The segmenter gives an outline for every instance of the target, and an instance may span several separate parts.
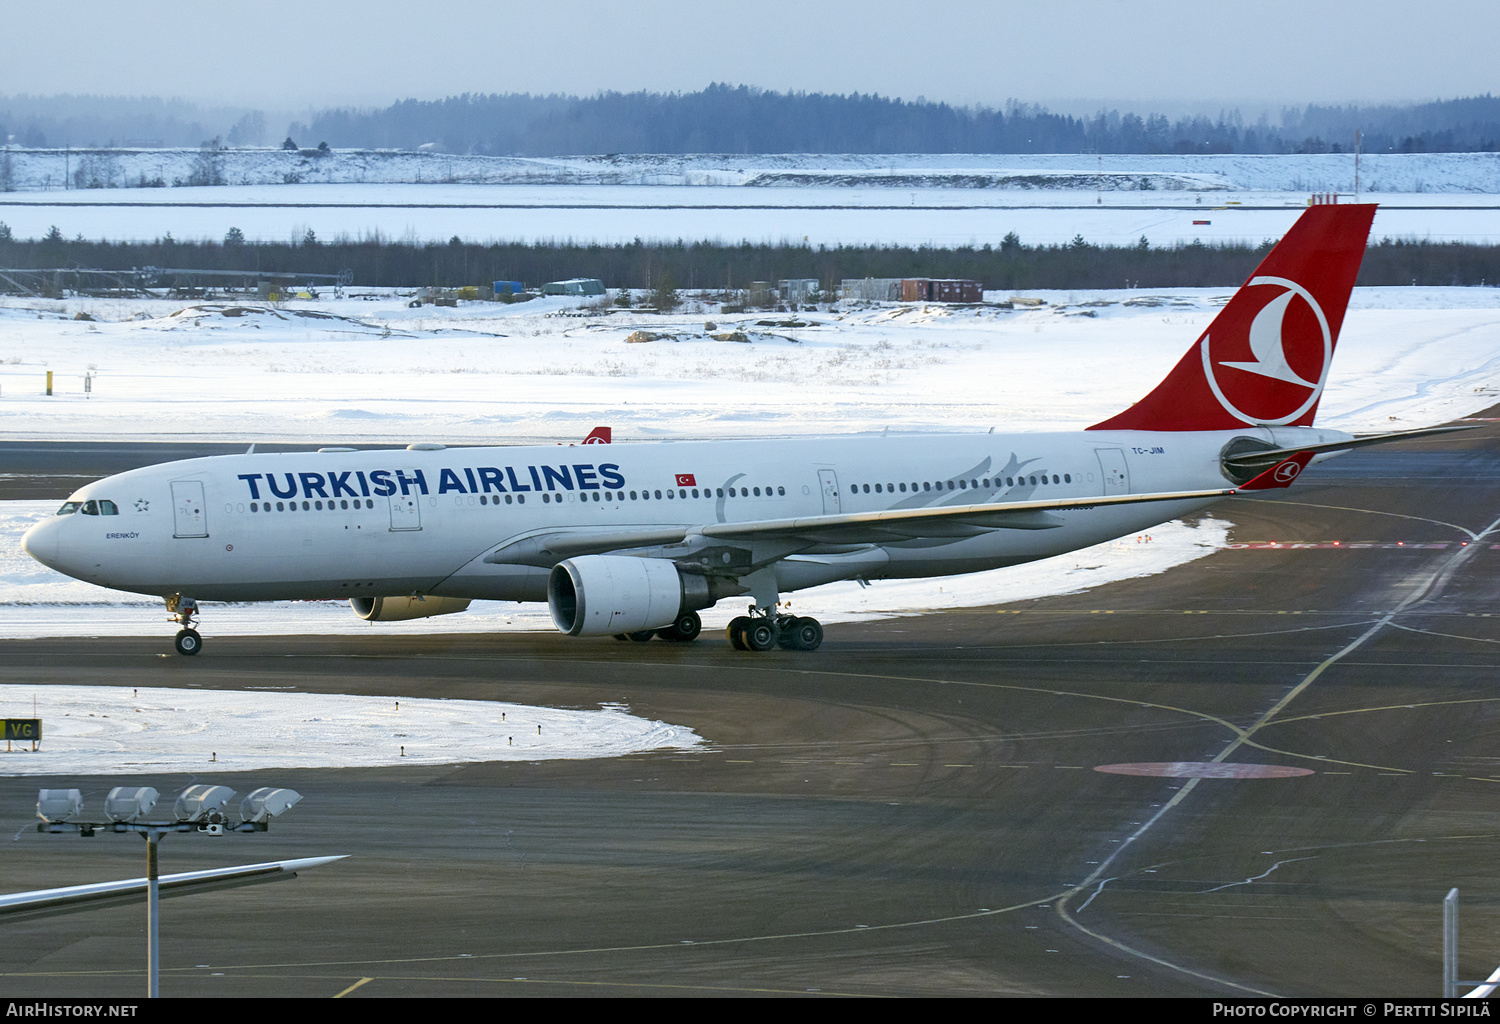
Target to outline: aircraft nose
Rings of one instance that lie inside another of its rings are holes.
[[[21,543],[23,550],[32,557],[50,568],[57,569],[59,543],[56,517],[35,524],[24,533]]]

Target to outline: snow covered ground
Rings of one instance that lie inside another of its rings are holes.
[[[534,159],[343,151],[321,158],[273,150],[231,150],[220,155],[225,186],[140,188],[131,182],[188,180],[197,150],[152,150],[97,154],[18,150],[11,153],[16,191],[0,194],[0,217],[19,238],[40,238],[54,225],[68,237],[118,240],[219,239],[236,226],[251,240],[301,239],[310,228],[320,239],[375,237],[418,240],[628,242],[634,239],[958,246],[994,244],[1014,230],[1027,244],[1068,242],[1077,234],[1094,243],[1133,244],[1143,236],[1157,246],[1189,241],[1258,243],[1282,235],[1313,192],[1354,192],[1354,161],[1348,154],[1273,156],[998,156],[992,155],[591,157]],[[1500,154],[1376,154],[1361,161],[1362,199],[1380,203],[1374,237],[1500,242]],[[96,161],[107,187],[62,190],[65,165],[76,171],[80,161]]]
[[[128,190],[0,198],[0,217],[19,238],[41,238],[55,226],[68,238],[149,241],[171,234],[177,240],[220,240],[235,226],[251,241],[300,241],[310,229],[321,239],[381,237],[425,243],[458,237],[473,242],[628,244],[631,240],[824,245],[995,246],[1012,231],[1026,244],[1063,244],[1080,235],[1093,244],[1132,245],[1144,236],[1155,247],[1191,242],[1255,244],[1282,236],[1305,207],[1306,194],[1234,193],[1245,206],[1224,206],[1225,196],[1210,197],[1200,206],[1180,198],[1141,199],[1150,193],[1113,194],[1104,206],[1070,192],[1071,205],[1037,202],[1035,192],[961,192],[815,188],[751,189],[607,186],[586,190],[571,186],[306,185]],[[1376,193],[1362,198],[1380,204],[1372,237],[1494,244],[1500,241],[1500,205],[1495,196],[1400,196]]]
[[[1102,178],[1104,187],[1114,191],[1249,191],[1298,193],[1354,190],[1355,157],[1351,154],[1242,155],[950,154],[650,154],[530,158],[374,150],[331,150],[327,155],[265,148],[221,150],[216,171],[230,185],[281,185],[291,183],[459,183],[472,184],[801,187],[811,181],[890,188],[933,188],[948,182],[968,189],[1093,190]],[[19,191],[62,191],[84,167],[83,186],[96,179],[106,190],[140,181],[188,181],[201,166],[199,149],[40,150],[11,147],[12,185]],[[1430,154],[1364,154],[1359,161],[1363,188],[1376,193],[1500,193],[1500,155],[1489,153],[1434,153]]]
[[[316,768],[611,757],[650,750],[695,748],[704,742],[692,730],[640,718],[619,704],[589,710],[547,708],[494,701],[423,699],[278,692],[265,688],[242,691],[52,685],[0,685],[0,717],[43,719],[43,740],[37,752],[18,742],[0,753],[0,775],[223,773],[278,768]],[[166,794],[167,779],[157,785]]]
[[[1034,309],[881,305],[804,314],[721,314],[693,300],[672,315],[595,309],[568,298],[409,309],[406,298],[387,290],[282,307],[105,299],[30,300],[0,298],[0,435],[32,438],[189,436],[250,442],[442,441],[447,444],[579,440],[596,424],[609,424],[621,440],[799,435],[884,430],[1076,429],[1134,403],[1167,373],[1231,293],[1227,288],[1162,291],[1036,292],[1046,304]],[[1474,390],[1491,384],[1500,354],[1500,288],[1379,288],[1355,290],[1319,422],[1352,431],[1443,421],[1490,402]],[[670,337],[647,344],[627,344],[638,328]],[[731,328],[743,329],[747,344],[712,340]],[[47,370],[54,371],[54,396],[44,396]]]

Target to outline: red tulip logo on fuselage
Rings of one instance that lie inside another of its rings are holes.
[[[1221,333],[1217,340],[1206,334],[1201,347],[1205,375],[1216,398],[1231,415],[1248,424],[1286,425],[1297,421],[1315,405],[1322,392],[1333,349],[1331,331],[1321,307],[1306,289],[1289,279],[1257,276],[1235,297],[1248,303],[1262,301],[1252,318],[1247,314],[1230,320],[1232,334]],[[1249,319],[1248,326],[1241,335],[1235,328]]]

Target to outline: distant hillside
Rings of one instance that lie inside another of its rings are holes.
[[[1280,124],[1242,122],[1236,110],[1215,119],[1104,111],[1089,119],[1058,115],[1036,106],[1012,103],[1005,111],[859,95],[785,93],[714,84],[695,94],[607,93],[587,98],[515,95],[465,95],[433,101],[408,100],[374,111],[332,110],[293,131],[337,147],[433,147],[451,153],[533,156],[621,153],[830,154],[921,153],[1100,153],[1123,154],[1257,153],[1274,154],[1352,151],[1356,129],[1363,131],[1365,152],[1488,152],[1500,149],[1500,99],[1486,96],[1409,106],[1327,107],[1314,105],[1285,111]]]
[[[438,100],[404,100],[379,110],[328,109],[290,126],[289,133],[303,147],[418,149],[454,154],[537,157],[598,154],[947,153],[1268,154],[1348,152],[1359,129],[1369,153],[1490,152],[1500,150],[1500,98],[1481,96],[1418,104],[1287,108],[1276,123],[1265,117],[1248,124],[1233,110],[1214,118],[1109,110],[1088,118],[1054,114],[1039,106],[1012,102],[1003,110],[857,94],[785,93],[717,83],[695,93],[603,93],[592,97],[466,94]],[[82,96],[0,97],[0,142],[30,148],[182,147],[217,139],[232,146],[276,145],[284,136],[285,119],[249,108],[205,108],[180,100]]]

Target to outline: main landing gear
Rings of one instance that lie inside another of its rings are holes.
[[[750,614],[733,618],[726,630],[726,638],[733,649],[748,651],[768,651],[779,647],[786,650],[813,651],[820,647],[824,635],[822,626],[815,618],[773,614],[771,610],[751,607]],[[623,642],[646,642],[656,638],[671,642],[690,642],[701,634],[701,620],[697,612],[687,612],[669,626],[658,629],[616,634],[613,639]]]
[[[646,642],[656,637],[669,642],[691,642],[700,635],[702,627],[701,619],[696,611],[689,611],[679,616],[671,625],[653,630],[648,629],[626,634],[617,634],[613,637],[618,641]]]
[[[174,594],[166,598],[166,606],[173,619],[183,627],[176,635],[174,645],[179,654],[187,656],[196,655],[202,648],[202,637],[192,626],[192,621],[198,610],[195,600]]]
[[[733,618],[726,629],[726,638],[733,649],[759,652],[768,651],[778,646],[786,650],[814,651],[822,644],[824,634],[821,624],[814,618],[775,614],[769,609],[752,608],[749,615]]]

